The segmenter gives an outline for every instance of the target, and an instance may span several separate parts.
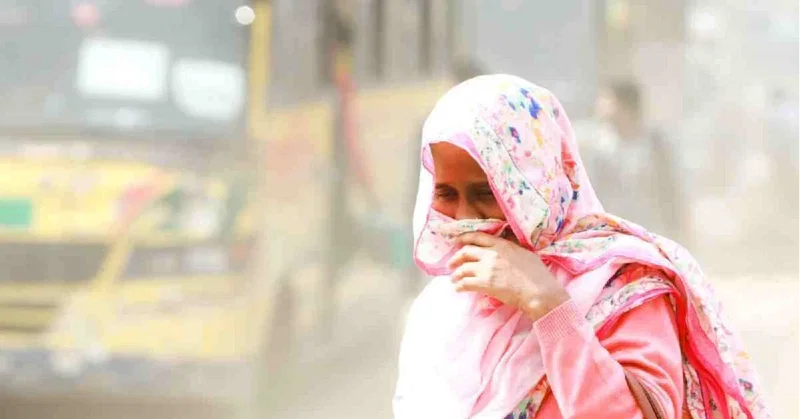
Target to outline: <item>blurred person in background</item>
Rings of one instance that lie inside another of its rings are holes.
[[[677,162],[671,145],[662,131],[648,127],[643,117],[641,92],[637,83],[627,80],[612,82],[599,96],[596,110],[598,122],[591,133],[579,137],[580,146],[584,156],[584,161],[594,187],[606,210],[641,225],[649,230],[682,240],[684,213],[681,190],[675,171]]]
[[[687,251],[675,243],[604,211],[582,164],[571,123],[559,102],[549,91],[514,76],[494,75],[474,78],[453,88],[440,99],[424,125],[422,144],[420,190],[416,210],[426,215],[416,235],[415,260],[433,279],[416,300],[408,317],[399,360],[399,373],[393,407],[395,418],[595,418],[657,418],[700,417],[769,418],[752,368],[736,334],[721,317],[714,292]],[[631,205],[640,199],[634,195],[626,199]]]

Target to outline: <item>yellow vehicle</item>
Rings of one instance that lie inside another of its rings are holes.
[[[304,49],[301,31],[328,33],[331,18],[318,10],[305,26],[295,22],[311,10],[296,1],[128,0],[68,2],[54,0],[0,5],[0,51],[13,59],[0,69],[0,97],[7,106],[0,114],[0,307],[0,391],[44,396],[80,393],[176,399],[198,397],[236,403],[247,400],[261,382],[261,366],[281,348],[311,351],[321,344],[329,309],[340,309],[369,294],[368,287],[337,302],[335,276],[347,258],[333,251],[342,233],[329,229],[343,220],[342,209],[363,203],[346,182],[334,184],[345,167],[340,157],[348,131],[375,173],[373,190],[386,191],[411,177],[410,159],[396,159],[417,141],[420,123],[438,95],[448,86],[446,63],[433,60],[447,51],[419,49],[416,70],[391,67],[407,60],[387,54],[407,37],[399,28],[384,37],[358,36],[359,40],[382,39],[387,44],[350,48],[352,66],[339,67],[354,76],[360,87],[345,96],[334,81],[332,51],[342,51],[328,42]],[[443,38],[445,13],[435,1],[413,11],[430,38],[420,39],[421,47]],[[377,194],[385,218],[403,227],[409,216],[402,194]],[[409,2],[377,1],[372,26],[405,22],[397,12]],[[384,58],[362,78],[357,63],[375,52]],[[334,10],[359,29],[354,3]],[[342,115],[343,107],[350,109],[350,123]],[[357,129],[344,130],[347,121]]]
[[[251,311],[254,285],[250,273],[259,230],[255,197],[257,159],[246,131],[250,6],[245,2],[136,0],[67,2],[2,2],[0,93],[4,106],[0,116],[0,278],[0,381],[3,392],[46,396],[84,392],[114,393],[131,397],[229,397],[219,389],[240,396],[244,392],[220,382],[240,381],[246,358],[260,344],[245,340],[250,322],[264,322],[267,310]]]

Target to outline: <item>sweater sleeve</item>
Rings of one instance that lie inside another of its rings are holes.
[[[627,384],[625,370],[635,376],[661,406],[667,418],[679,418],[682,411],[683,392],[682,357],[674,312],[666,295],[647,302],[622,315],[604,337],[599,340],[590,324],[580,314],[572,301],[566,302],[536,322],[534,328],[539,340],[548,382],[563,418],[642,418],[642,414]]]

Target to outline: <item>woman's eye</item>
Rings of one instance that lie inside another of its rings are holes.
[[[486,201],[494,201],[495,199],[493,192],[489,189],[487,190],[483,190],[477,191],[475,195],[479,200]]]
[[[456,199],[457,195],[457,194],[451,191],[436,191],[435,196],[436,199],[441,200],[452,200]]]

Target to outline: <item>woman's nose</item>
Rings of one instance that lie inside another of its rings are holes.
[[[484,218],[478,209],[471,203],[463,199],[459,204],[455,215],[455,219],[459,220],[468,219],[480,219]]]

